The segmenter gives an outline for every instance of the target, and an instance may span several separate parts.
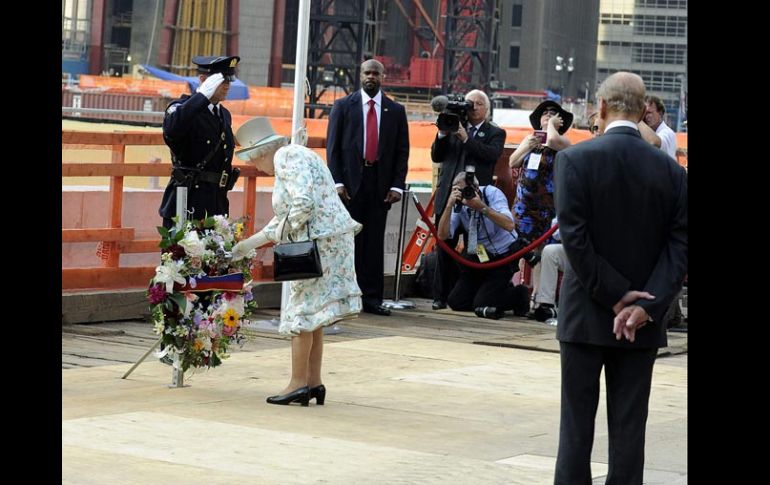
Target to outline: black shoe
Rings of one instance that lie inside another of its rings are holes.
[[[323,384],[309,389],[309,399],[315,398],[317,405],[324,405],[326,390],[325,386]]]
[[[169,355],[165,355],[158,360],[162,363],[170,366],[173,365],[173,360]]]
[[[557,318],[557,313],[555,309],[552,305],[544,304],[540,304],[534,311],[534,317],[538,322],[544,322],[551,318]]]
[[[504,311],[499,309],[496,307],[487,306],[489,307],[478,307],[474,309],[475,314],[479,317],[493,319],[499,319],[504,315]]]
[[[363,304],[363,311],[365,312],[383,316],[391,316],[391,311],[380,304],[376,305],[369,305]]]
[[[432,309],[435,310],[439,310],[447,308],[447,304],[444,300],[438,299],[437,299],[433,301],[432,305]]]
[[[304,407],[309,406],[309,389],[306,385],[284,395],[269,396],[266,400],[267,404],[288,405],[294,402],[299,402]]]

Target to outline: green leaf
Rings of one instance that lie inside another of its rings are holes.
[[[183,239],[186,234],[186,231],[182,230],[180,231],[179,231],[173,236],[172,241],[175,243],[177,243]]]
[[[167,238],[169,235],[169,229],[162,226],[156,226],[156,228],[159,233],[163,238]]]
[[[187,301],[185,297],[182,293],[173,293],[168,296],[178,307],[180,312],[183,313],[186,307]]]

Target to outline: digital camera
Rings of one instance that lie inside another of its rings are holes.
[[[468,200],[473,199],[477,194],[475,186],[475,165],[467,165],[465,168],[465,181],[466,185],[461,190],[461,194],[463,199]],[[454,210],[455,212],[459,213],[462,208],[462,203],[458,201],[455,205]]]

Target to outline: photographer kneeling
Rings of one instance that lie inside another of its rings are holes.
[[[436,123],[438,130],[431,149],[431,160],[439,165],[439,173],[435,190],[434,211],[436,224],[440,221],[443,210],[447,203],[455,176],[462,171],[470,172],[472,165],[480,184],[488,185],[492,183],[495,166],[503,152],[506,135],[505,131],[490,121],[490,102],[488,96],[481,90],[472,90],[465,96],[437,96],[431,103],[434,110],[440,113]],[[433,309],[438,310],[446,307],[449,292],[456,282],[458,275],[457,266],[445,252],[437,247],[437,258],[433,291]]]
[[[525,246],[517,237],[507,199],[501,190],[493,186],[479,186],[478,181],[472,173],[460,172],[453,181],[452,189],[438,225],[438,237],[444,240],[450,239],[461,226],[468,234],[468,244],[464,252],[465,258],[471,261],[484,263],[501,259],[519,250]],[[506,310],[525,311],[529,304],[528,292],[524,286],[513,287],[510,282],[518,261],[518,259],[497,268],[479,269],[462,266],[460,277],[448,295],[447,302],[450,308],[456,311],[475,311],[477,316],[496,319],[501,317]]]

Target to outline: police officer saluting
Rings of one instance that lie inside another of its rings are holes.
[[[229,214],[229,203],[226,193],[234,187],[239,170],[232,168],[232,157],[235,143],[231,125],[231,113],[219,103],[226,98],[231,83],[235,78],[235,69],[240,59],[238,56],[196,56],[191,61],[198,66],[198,74],[201,84],[192,96],[185,95],[169,104],[163,123],[164,140],[171,150],[173,168],[171,178],[165,190],[159,210],[165,228],[173,227],[172,217],[176,216],[176,189],[179,185],[188,187],[187,211],[189,219],[201,219],[208,216]]]

